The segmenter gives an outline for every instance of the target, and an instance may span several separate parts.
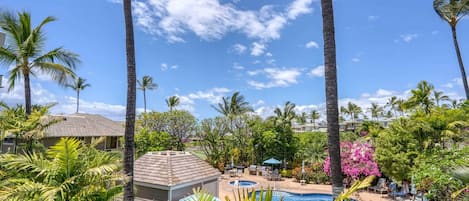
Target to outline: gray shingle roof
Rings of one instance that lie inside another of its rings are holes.
[[[135,161],[134,168],[134,181],[164,186],[173,186],[194,181],[206,179],[219,176],[221,173],[206,162],[195,156],[187,152],[164,151],[160,152],[151,152],[142,156]]]
[[[66,115],[51,115],[50,118],[63,118],[60,122],[52,125],[46,129],[45,133],[45,137],[84,137],[93,136],[97,137],[102,136],[124,136],[124,126],[122,122],[119,122],[108,119],[100,115],[92,114],[86,114],[76,113],[78,114]]]

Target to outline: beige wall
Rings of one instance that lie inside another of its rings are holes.
[[[168,199],[168,191],[164,190],[157,189],[143,186],[139,185],[136,185],[136,197],[141,198],[157,201],[167,201]]]

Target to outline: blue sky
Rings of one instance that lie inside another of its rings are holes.
[[[148,108],[157,111],[166,111],[165,98],[176,94],[183,100],[180,108],[189,110],[199,118],[213,117],[218,114],[210,106],[215,104],[223,97],[239,90],[253,106],[259,114],[265,117],[277,106],[289,100],[297,104],[299,112],[313,109],[324,110],[325,95],[324,88],[321,14],[319,0],[290,0],[286,1],[210,0],[187,1],[181,0],[136,0],[134,4],[135,39],[138,77],[150,74],[159,86],[157,90],[149,92],[147,96]],[[336,24],[336,37],[340,104],[353,101],[366,108],[372,101],[383,105],[391,95],[405,97],[420,80],[427,80],[454,98],[461,98],[463,94],[459,71],[448,25],[437,17],[432,7],[432,0],[417,1],[335,0],[334,4]],[[125,39],[122,6],[118,0],[47,1],[1,0],[0,6],[3,10],[31,12],[35,24],[47,16],[55,16],[58,20],[46,26],[47,40],[47,49],[62,46],[79,54],[82,61],[77,72],[82,77],[86,78],[92,86],[81,93],[82,112],[103,114],[114,119],[124,119],[126,91]],[[46,76],[41,75],[33,81],[33,103],[60,102],[53,110],[54,113],[74,113],[74,91],[59,87]],[[469,20],[467,16],[458,25],[459,41],[464,60],[469,60]],[[5,89],[0,89],[0,99],[10,103],[23,103],[21,86],[8,93]],[[142,93],[138,91],[137,108],[143,108]],[[8,68],[1,68],[0,73],[5,74]]]

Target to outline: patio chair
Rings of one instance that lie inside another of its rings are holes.
[[[374,186],[367,188],[370,190],[375,192],[379,192],[380,194],[387,193],[389,189],[387,188],[386,183],[386,179],[384,178],[379,178],[377,184]]]
[[[270,180],[277,181],[281,179],[281,175],[279,173],[278,169],[275,169],[272,173],[271,178],[270,176]]]
[[[390,191],[389,196],[390,196],[394,199],[396,199],[398,197],[406,197],[407,193],[403,191],[405,190],[403,189],[400,191],[398,191],[397,184],[393,182],[391,182],[391,184],[389,186]]]
[[[250,165],[249,168],[249,174],[252,175],[257,175],[257,166],[255,165]]]

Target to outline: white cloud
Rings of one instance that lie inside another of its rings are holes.
[[[160,66],[162,71],[166,71],[168,69],[168,65],[166,63],[162,63]]]
[[[122,4],[122,0],[106,0],[111,3]]]
[[[319,48],[319,44],[318,46],[317,42],[313,41],[310,41],[304,45],[306,46],[304,47],[309,48]]]
[[[235,32],[242,33],[249,38],[263,41],[267,41],[279,38],[281,29],[287,24],[288,20],[293,20],[303,14],[312,12],[311,4],[312,0],[295,0],[283,10],[275,10],[274,6],[266,5],[257,10],[241,10],[231,3],[224,3],[218,0],[199,0],[195,1],[179,0],[136,0],[134,4],[133,8],[136,19],[136,25],[148,33],[154,35],[162,36],[171,42],[184,42],[182,35],[192,32],[199,37],[205,40],[219,39],[230,32]]]
[[[213,88],[208,90],[202,91],[198,91],[193,93],[187,94],[189,95],[185,96],[192,100],[204,100],[209,102],[213,104],[216,103],[220,102],[221,99],[229,92],[231,92],[231,90],[227,88]]]
[[[247,47],[241,44],[237,44],[233,45],[233,50],[238,54],[243,54],[247,48]]]
[[[355,57],[357,58],[352,58],[352,62],[356,62],[354,63],[360,62],[360,58],[359,58]]]
[[[311,70],[308,74],[309,76],[316,77],[324,77],[325,75],[325,69],[324,65],[320,65],[316,67],[311,69]]]
[[[368,16],[368,21],[375,21],[379,19],[379,16],[371,15],[372,16]]]
[[[174,70],[179,68],[179,66],[177,65],[171,65],[171,66],[166,63],[161,63],[160,66],[161,71],[165,71],[169,69],[170,70]]]
[[[271,52],[268,52],[264,55],[268,57],[272,57],[273,56]]]
[[[32,104],[38,104],[59,103],[51,109],[51,113],[56,114],[70,114],[76,112],[76,98],[68,96],[58,96],[45,88],[41,84],[32,82],[31,86]],[[123,120],[125,116],[125,105],[111,104],[105,103],[103,102],[91,101],[81,98],[80,101],[80,112],[84,113],[99,114],[105,116],[114,120]],[[19,104],[24,105],[24,88],[22,83],[18,83],[18,85],[9,92],[5,89],[0,90],[0,99],[6,103],[10,105],[14,105]],[[138,108],[136,112],[143,112],[143,108]]]
[[[302,69],[292,68],[264,68],[264,69],[253,71],[247,71],[248,75],[253,76],[260,75],[264,75],[267,80],[266,82],[257,81],[251,80],[248,81],[248,85],[249,85],[257,89],[262,89],[276,87],[286,87],[298,83],[298,78],[301,74]]]
[[[234,63],[233,65],[233,69],[238,70],[243,70],[246,68],[244,66],[237,64],[239,63]]]
[[[287,11],[287,15],[289,19],[294,19],[298,16],[302,14],[307,14],[312,12],[313,10],[311,7],[312,0],[297,0],[288,6]]]
[[[253,56],[259,56],[263,54],[266,48],[266,45],[262,43],[254,42],[252,43],[251,54]]]
[[[418,34],[412,33],[414,34],[407,33],[409,34],[404,34],[400,35],[400,37],[404,42],[408,43],[412,41],[417,38],[418,38]]]

